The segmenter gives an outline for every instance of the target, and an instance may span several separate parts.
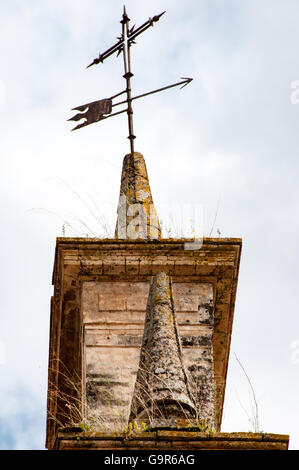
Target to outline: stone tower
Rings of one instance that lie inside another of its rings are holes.
[[[51,303],[47,430],[46,445],[48,449],[221,449],[226,448],[245,449],[288,448],[288,436],[239,433],[223,434],[220,430],[242,242],[234,238],[205,238],[200,249],[186,249],[186,239],[162,239],[160,224],[154,207],[144,157],[136,152],[124,158],[115,235],[114,239],[57,238],[53,276],[54,292]],[[129,421],[136,421],[137,429],[132,433],[127,430]]]

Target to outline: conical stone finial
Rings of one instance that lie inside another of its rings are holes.
[[[190,424],[190,419],[194,421],[196,413],[195,406],[189,388],[188,379],[183,364],[181,346],[177,326],[173,300],[171,279],[163,272],[159,272],[151,281],[146,313],[144,332],[136,381],[131,406],[130,420],[135,420],[147,422],[154,428],[163,427],[175,427]]]
[[[115,237],[122,239],[161,239],[161,230],[157,214],[153,203],[146,166],[144,158],[141,153],[135,152],[126,155],[124,158],[122,171],[119,203],[117,212],[118,214],[115,232]]]

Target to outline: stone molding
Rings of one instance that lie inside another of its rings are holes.
[[[288,435],[256,433],[205,433],[197,431],[175,430],[159,430],[155,432],[135,432],[130,435],[123,433],[103,433],[83,432],[77,429],[72,430],[65,429],[59,431],[56,439],[54,449],[61,450],[148,450],[288,450],[289,439]]]

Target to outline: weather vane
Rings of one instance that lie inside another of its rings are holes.
[[[126,89],[108,98],[88,103],[84,105],[78,106],[72,109],[80,112],[68,120],[78,121],[86,119],[71,130],[79,129],[88,125],[120,114],[126,112],[128,117],[128,123],[130,146],[131,153],[134,153],[134,140],[135,138],[133,126],[133,114],[132,101],[182,84],[182,88],[192,81],[192,78],[188,78],[182,77],[182,81],[145,93],[132,97],[131,90],[131,79],[134,75],[131,70],[131,64],[130,49],[132,44],[136,44],[135,39],[161,18],[165,11],[149,19],[137,28],[129,26],[130,20],[126,12],[125,6],[121,22],[122,30],[121,36],[117,38],[118,42],[101,54],[90,64],[86,67],[88,68],[96,64],[103,63],[105,59],[117,52],[117,56],[123,53],[124,71],[124,77],[126,81]],[[112,113],[113,108],[123,104],[127,104],[126,109]],[[116,103],[112,103],[112,100],[123,94],[126,94],[126,99]]]

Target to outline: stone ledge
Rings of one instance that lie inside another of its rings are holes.
[[[160,430],[153,432],[114,433],[94,432],[85,432],[77,428],[65,428],[59,430],[56,439],[54,449],[59,450],[82,450],[86,449],[97,450],[105,449],[122,450],[141,450],[145,449],[149,450],[168,449],[193,450],[197,449],[202,450],[288,450],[289,435],[261,433],[223,433],[219,432],[215,433],[205,433],[193,430],[189,431],[173,430]]]
[[[57,237],[55,242],[60,243],[69,244],[76,243],[91,244],[100,242],[104,244],[106,243],[111,244],[111,242],[118,244],[148,244],[152,243],[159,244],[168,243],[177,244],[181,244],[185,242],[192,242],[195,240],[191,238],[162,238],[159,240],[132,239],[124,239],[106,238],[72,237]],[[235,238],[228,237],[226,238],[215,238],[203,237],[203,244],[217,244],[215,245],[224,244],[241,244],[242,239],[237,237]]]

